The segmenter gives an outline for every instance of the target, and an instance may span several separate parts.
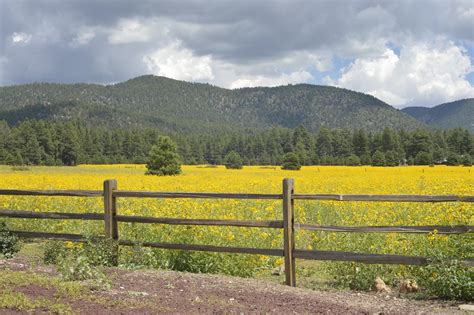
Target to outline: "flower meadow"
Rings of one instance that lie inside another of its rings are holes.
[[[295,193],[384,194],[474,195],[474,167],[366,167],[318,166],[303,167],[301,171],[284,171],[277,167],[245,167],[241,170],[231,170],[224,167],[184,166],[182,175],[162,177],[144,175],[145,167],[141,165],[82,165],[77,167],[31,167],[27,170],[16,171],[6,166],[0,166],[0,189],[77,189],[100,190],[105,179],[117,179],[119,189],[176,192],[280,193],[283,178],[295,178]],[[431,257],[439,263],[426,267],[328,262],[318,263],[318,267],[337,285],[357,289],[370,289],[376,276],[381,276],[388,284],[395,285],[403,279],[415,279],[429,293],[440,297],[468,298],[474,296],[474,275],[472,269],[460,265],[457,260],[474,256],[474,239],[472,234],[454,235],[442,235],[434,231],[428,234],[377,233],[339,233],[296,230],[296,247],[300,249],[332,250]],[[295,200],[295,222],[328,225],[353,226],[408,225],[474,225],[474,203],[402,203],[311,201]],[[125,215],[205,219],[278,220],[282,218],[282,200],[180,199],[118,198],[118,213]],[[128,266],[145,266],[197,272],[220,273],[242,276],[255,276],[283,263],[283,258],[256,255],[228,254],[152,249],[135,247],[121,247],[120,264]],[[119,223],[119,238],[130,240],[266,248],[282,248],[283,238],[281,229],[166,225],[156,224]],[[69,212],[103,212],[103,200],[99,198],[65,197],[0,196],[0,209]],[[93,235],[103,235],[103,221],[6,219],[10,229]]]

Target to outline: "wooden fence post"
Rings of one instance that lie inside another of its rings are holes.
[[[105,231],[105,235],[107,239],[118,240],[118,224],[116,218],[117,208],[117,204],[116,199],[113,195],[113,190],[117,189],[117,180],[104,180],[104,213]],[[114,252],[114,265],[118,265],[118,245]]]
[[[292,197],[294,190],[294,179],[283,179],[283,216],[284,238],[284,247],[285,269],[286,285],[296,287],[296,272],[294,253],[295,246],[294,229],[294,201]]]

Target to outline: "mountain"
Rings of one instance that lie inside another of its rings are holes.
[[[470,98],[442,104],[436,106],[432,108],[420,107],[409,107],[402,109],[403,112],[429,125],[446,129],[460,127],[467,129],[474,133],[474,98]]]
[[[340,88],[305,84],[291,85],[268,88],[262,87],[231,90],[206,84],[185,82],[157,76],[146,75],[113,85],[81,84],[62,84],[40,83],[0,87],[0,120],[5,120],[12,124],[28,119],[70,120],[77,119],[96,125],[125,128],[142,127],[154,127],[163,130],[189,132],[204,130],[231,130],[249,128],[267,128],[273,126],[293,128],[301,124],[311,130],[316,130],[323,125],[332,128],[364,128],[368,130],[381,130],[386,127],[397,129],[413,129],[424,125],[415,119],[372,96]]]

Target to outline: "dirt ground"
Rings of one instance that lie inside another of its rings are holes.
[[[68,284],[63,288],[63,283],[53,267],[39,264],[30,264],[19,257],[12,260],[0,260],[0,277],[7,277],[0,284],[0,290],[8,290],[8,294],[21,294],[32,301],[38,301],[27,307],[17,303],[8,304],[0,298],[0,314],[11,314],[77,313],[86,314],[138,314],[213,313],[240,314],[269,313],[288,314],[297,313],[330,314],[465,314],[453,303],[438,301],[418,301],[392,296],[352,292],[325,292],[289,287],[261,280],[247,279],[217,275],[195,274],[162,270],[130,270],[118,268],[109,268],[105,271],[112,284],[106,289],[91,288],[88,282],[75,283],[84,290],[71,289]],[[47,281],[56,281],[53,285]]]

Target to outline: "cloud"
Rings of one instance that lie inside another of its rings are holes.
[[[144,42],[148,41],[151,37],[152,30],[145,24],[140,22],[138,19],[121,19],[116,28],[112,30],[108,38],[109,43],[114,44],[123,44],[139,42]]]
[[[25,44],[29,42],[31,40],[32,36],[29,34],[22,32],[15,32],[11,35],[11,39],[14,44]]]
[[[195,56],[191,50],[182,47],[179,42],[174,42],[167,46],[159,49],[144,57],[143,60],[147,65],[149,72],[157,75],[164,76],[180,80],[195,81],[209,81],[214,79],[211,56]]]
[[[455,99],[474,97],[474,88],[465,77],[474,70],[466,50],[450,41],[440,40],[432,42],[412,42],[401,47],[399,56],[392,50],[387,48],[380,56],[369,58],[358,58],[342,71],[340,77],[336,79],[326,78],[327,83],[372,94],[390,104],[395,106],[410,105],[428,106]]]
[[[74,37],[70,44],[72,48],[73,47],[78,47],[80,46],[89,44],[90,41],[93,40],[96,35],[95,31],[91,29],[87,28],[89,29],[80,30],[82,31],[78,32],[75,38]]]
[[[149,72],[179,79],[208,82],[224,87],[285,84],[302,82],[323,83],[322,78],[329,75],[334,83],[369,92],[398,104],[420,100],[427,104],[429,98],[469,95],[470,86],[465,74],[466,66],[462,63],[456,74],[451,73],[436,84],[419,71],[414,71],[404,55],[414,56],[429,53],[422,49],[410,52],[410,48],[436,38],[443,38],[457,47],[474,47],[474,25],[472,0],[432,1],[428,0],[408,1],[375,1],[371,0],[341,1],[280,0],[273,2],[249,0],[235,1],[227,0],[217,1],[195,0],[169,1],[143,0],[139,1],[115,0],[112,4],[109,0],[35,1],[0,0],[0,56],[9,62],[1,64],[2,84],[17,84],[35,81],[108,83],[121,81]],[[412,79],[407,92],[402,93],[400,83],[387,84],[387,77],[398,79],[411,73],[401,71],[413,71],[424,78],[418,80]],[[461,56],[450,50],[459,61],[470,52],[462,51]],[[443,53],[446,48],[430,45]],[[362,81],[360,87],[350,75]],[[338,67],[347,67],[340,75]],[[348,63],[353,65],[350,73]],[[453,85],[446,87],[448,80]]]
[[[238,79],[231,83],[230,88],[234,89],[237,88],[247,87],[268,86],[275,86],[307,82],[314,77],[307,71],[300,70],[289,74],[282,74],[274,77],[270,76],[256,75],[250,76],[246,76],[242,78]]]

